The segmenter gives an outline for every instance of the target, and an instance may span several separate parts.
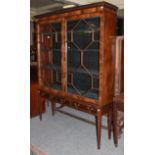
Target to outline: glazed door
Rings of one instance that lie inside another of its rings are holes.
[[[92,18],[87,18],[75,20],[68,20],[67,23],[67,92],[94,99],[98,99],[99,93],[99,50],[100,44],[99,46],[100,34],[100,17],[90,17]]]
[[[50,88],[52,88],[60,90],[61,88],[61,22],[54,22],[56,23],[45,24],[41,25],[40,28],[41,35],[40,38],[40,71],[41,71],[40,75],[41,81],[41,85]]]

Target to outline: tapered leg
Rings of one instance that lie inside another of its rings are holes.
[[[116,104],[117,103],[113,102],[113,113],[112,118],[113,116],[112,120],[113,118],[113,137],[115,146],[117,147],[118,143],[118,134],[117,129],[118,131],[117,126],[117,109]]]
[[[108,138],[111,139],[111,135],[112,127],[112,114],[111,110],[110,110],[107,115],[107,119],[108,129]]]
[[[38,102],[39,112],[40,120],[42,120],[42,108],[41,97],[41,93],[38,89]]]
[[[101,141],[101,134],[102,120],[102,113],[101,109],[98,109],[97,112],[96,120],[96,124],[97,138],[97,145],[98,149],[100,149]]]

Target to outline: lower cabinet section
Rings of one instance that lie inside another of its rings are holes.
[[[41,90],[39,90],[38,95],[39,95],[38,97],[40,105],[40,109],[43,110],[43,105],[42,101],[46,98],[51,101],[52,107],[52,114],[54,115],[56,110],[57,110],[64,107],[65,106],[76,109],[77,110],[81,111],[94,115],[96,119],[96,124],[97,142],[97,148],[100,149],[101,143],[101,137],[102,119],[102,115],[107,115],[108,117],[108,135],[110,135],[111,129],[109,128],[111,123],[110,119],[112,110],[112,102],[104,105],[94,104],[88,102],[75,100],[71,98],[59,95],[60,96],[54,95],[49,94],[51,93],[47,93]],[[42,113],[40,113],[40,120],[42,120]],[[56,105],[57,103],[61,105],[58,108]]]

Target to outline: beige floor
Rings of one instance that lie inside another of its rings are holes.
[[[31,133],[31,144],[32,144],[40,149],[49,155],[123,155],[124,153],[124,136],[122,135],[117,148],[113,145],[113,140],[108,140],[107,133],[106,117],[103,117],[102,121],[103,123],[102,134],[101,149],[99,150],[97,149],[96,142],[96,133],[94,121],[94,116],[78,111],[66,107],[61,110],[62,111],[57,111],[54,117],[52,115],[51,117],[51,112],[50,107],[47,107],[46,113],[44,114],[43,115],[43,120],[41,121],[40,122],[39,117],[32,118],[30,123],[31,127],[30,131]]]

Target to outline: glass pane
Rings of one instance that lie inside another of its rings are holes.
[[[60,50],[57,50],[53,49],[53,65],[59,67],[61,66],[61,55]]]
[[[89,24],[93,29],[97,29],[95,28],[99,29],[100,21],[98,17],[93,17],[95,18],[88,18],[84,20],[89,23]]]
[[[79,21],[80,20],[72,20],[74,21],[69,21],[69,24],[67,26],[67,30],[69,31],[73,29],[77,24]]]
[[[42,81],[44,86],[51,88],[57,89],[61,89],[61,76],[60,72],[61,66],[61,23],[55,23],[51,24],[41,25],[41,62],[42,66],[41,70],[42,74],[41,75]]]
[[[52,64],[53,72],[53,79],[52,88],[57,89],[61,89],[61,76],[60,72],[61,64],[61,24],[59,23],[53,23],[51,27],[52,27],[52,54],[51,52],[53,60]]]
[[[81,49],[83,49],[87,47],[92,41],[92,30],[90,26],[88,25],[89,24],[84,21],[86,20],[80,20],[80,22],[78,22],[78,26],[77,24],[75,28],[74,26],[73,33],[73,38],[74,38],[73,40],[76,45]]]
[[[73,75],[73,84],[81,93],[82,94],[88,90],[91,89],[91,76],[85,72],[81,67],[79,70],[79,71],[75,71],[75,73]],[[80,72],[80,70],[83,70],[83,73],[82,71]]]
[[[78,20],[70,21],[67,22],[67,52],[68,77],[67,83],[68,87],[68,92],[80,95],[91,98],[96,99],[98,98],[98,93],[99,85],[98,87],[99,79],[98,81],[99,69],[99,29],[100,21],[99,17],[94,17],[96,18],[90,18]]]
[[[99,54],[98,56],[99,52],[97,51],[92,51],[86,50],[88,51],[84,51],[84,55],[83,60],[84,66],[93,74],[97,74],[98,76],[99,68],[99,64],[95,62],[99,62]]]
[[[68,66],[68,69],[73,69],[73,70],[79,67],[80,65],[80,50],[79,52],[77,48],[75,48],[75,46],[71,43],[69,43],[68,46],[68,50],[67,54],[68,58],[68,64],[67,62]]]

